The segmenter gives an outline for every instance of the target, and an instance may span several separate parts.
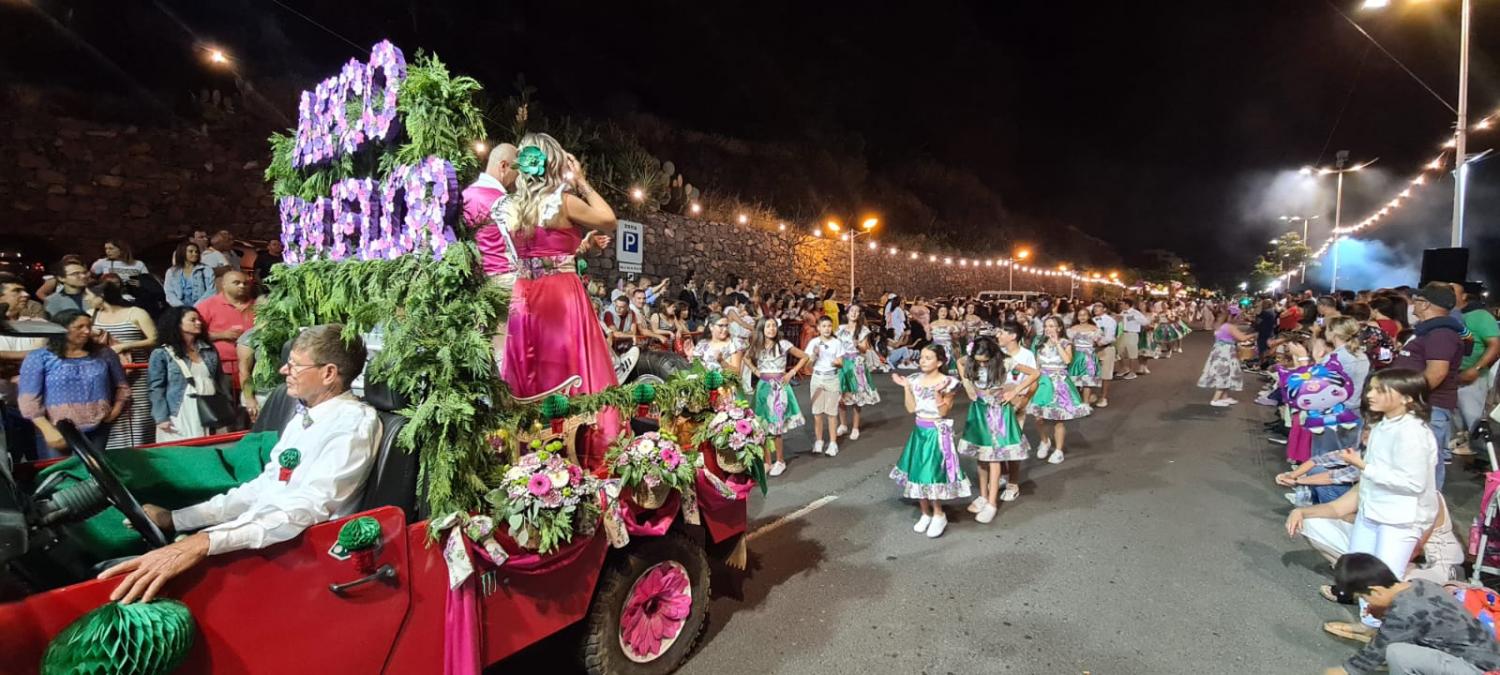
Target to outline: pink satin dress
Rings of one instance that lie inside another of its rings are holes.
[[[568,395],[592,394],[617,384],[612,355],[575,266],[574,256],[583,236],[576,228],[536,228],[530,237],[514,232],[519,267],[511,301],[503,372],[506,380],[515,396],[532,396],[551,389],[576,374],[583,382]],[[620,414],[611,408],[599,414],[597,426],[579,447],[581,463],[591,468],[602,465],[604,453],[620,431]]]

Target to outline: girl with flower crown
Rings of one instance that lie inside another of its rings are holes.
[[[839,375],[841,398],[836,436],[841,436],[847,431],[849,441],[859,439],[861,418],[860,408],[878,403],[881,399],[871,379],[868,360],[871,347],[871,331],[865,323],[861,305],[849,305],[847,322],[836,330],[835,336],[843,347],[843,360]],[[851,426],[846,427],[844,423],[844,412],[846,408],[851,412]]]
[[[921,516],[912,529],[934,539],[944,532],[948,520],[941,501],[968,497],[971,493],[970,483],[959,465],[952,420],[946,418],[952,406],[959,381],[941,371],[948,354],[941,346],[930,344],[921,350],[919,360],[920,373],[908,379],[898,374],[892,376],[893,381],[904,389],[907,411],[915,415],[915,426],[897,463],[889,475],[902,489],[903,498],[918,500]]]
[[[503,374],[514,396],[532,397],[555,388],[574,375],[582,382],[568,394],[593,394],[617,384],[612,354],[595,318],[588,295],[577,273],[575,256],[586,230],[612,231],[617,223],[613,210],[588,181],[583,166],[550,136],[533,132],[524,136],[518,146],[516,188],[492,207],[493,219],[507,241],[507,250],[517,277],[511,298]],[[580,458],[586,466],[598,466],[620,428],[618,411],[605,409],[583,444]]]
[[[757,382],[754,392],[754,412],[764,421],[774,449],[774,459],[768,471],[769,476],[779,476],[786,470],[782,437],[786,432],[806,424],[792,390],[786,384],[786,380],[808,363],[808,355],[789,341],[779,338],[780,322],[773,318],[761,318],[749,343],[747,353],[754,360]],[[788,356],[796,359],[795,365],[788,369]]]

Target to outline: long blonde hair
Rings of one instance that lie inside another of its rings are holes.
[[[564,172],[566,153],[556,139],[544,133],[528,133],[518,143],[518,153],[529,147],[539,148],[546,156],[545,172],[540,176],[532,176],[525,173],[518,173],[514,189],[505,201],[508,228],[522,239],[528,239],[533,236],[536,228],[545,225],[542,221],[542,205],[565,185]]]
[[[1360,323],[1351,317],[1345,316],[1339,316],[1328,320],[1324,327],[1324,334],[1328,339],[1331,346],[1334,337],[1343,342],[1345,347],[1353,354],[1358,355],[1363,353],[1363,344],[1357,337],[1360,330]]]

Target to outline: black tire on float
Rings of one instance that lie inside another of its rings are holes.
[[[689,360],[679,354],[660,350],[642,350],[635,366],[631,373],[627,378],[627,382],[633,382],[647,376],[654,376],[664,381],[677,371],[687,369],[690,365]]]
[[[581,663],[590,675],[667,675],[682,665],[693,650],[707,625],[710,573],[707,557],[701,545],[679,532],[673,531],[663,537],[635,540],[608,564],[602,573],[588,614],[582,624],[583,633],[579,653]],[[655,565],[669,561],[680,564],[689,575],[692,598],[691,610],[675,642],[652,661],[640,664],[628,657],[620,643],[620,619],[628,595],[638,579]]]

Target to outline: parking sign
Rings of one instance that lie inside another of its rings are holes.
[[[617,249],[616,253],[619,272],[638,274],[642,271],[644,240],[644,227],[642,223],[619,219],[616,234]]]

